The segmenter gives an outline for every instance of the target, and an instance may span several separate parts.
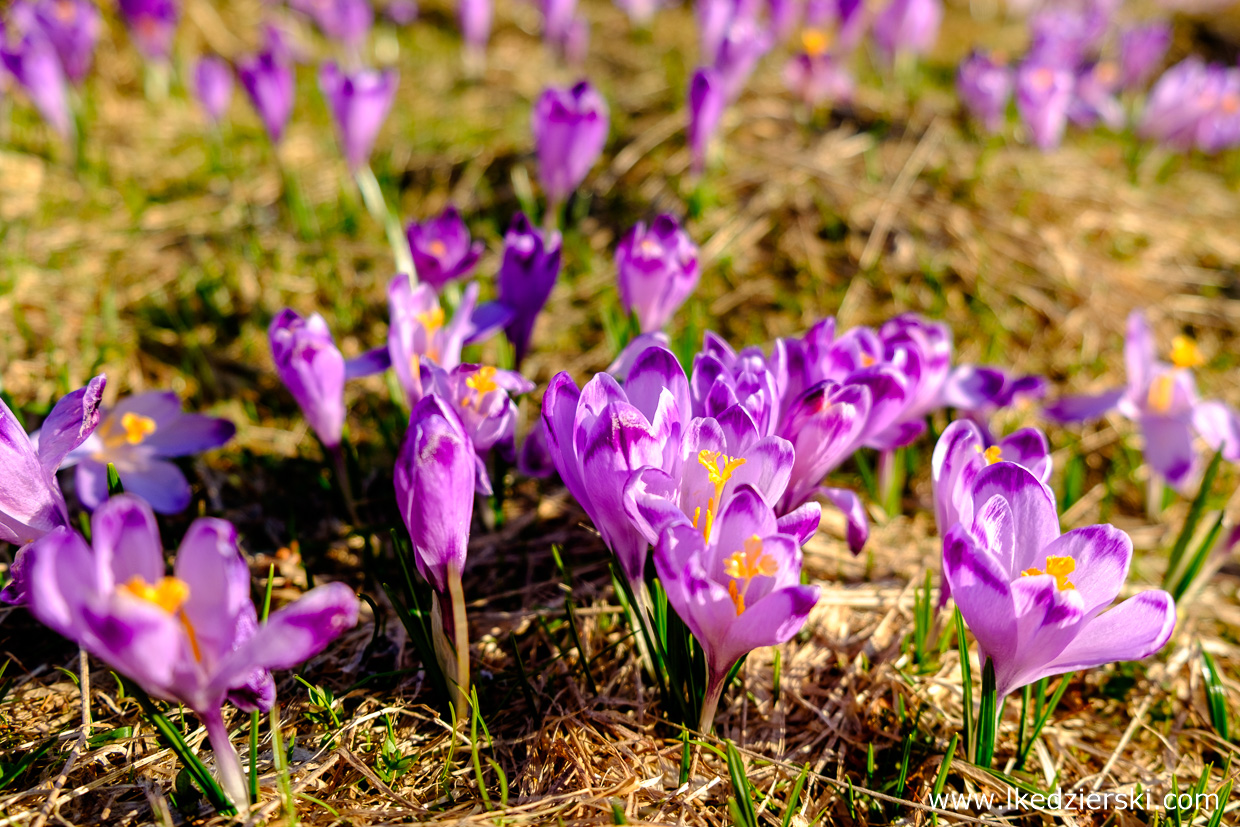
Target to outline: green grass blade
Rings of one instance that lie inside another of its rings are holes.
[[[800,798],[806,782],[811,765],[807,762],[803,768],[794,785],[785,808],[781,822],[781,827],[790,827],[791,821],[800,803]]]
[[[993,662],[988,657],[983,672],[981,695],[977,719],[978,743],[976,765],[986,768],[992,764],[997,733],[998,700],[995,673]]]
[[[957,607],[954,611],[954,617],[962,678],[963,706],[963,735],[967,753],[972,759],[976,754],[976,745],[974,736],[973,717],[973,685],[967,640],[964,619]]]
[[[119,477],[118,472],[113,463],[108,462],[106,471],[107,479],[108,496],[113,497],[124,493],[124,489]]]
[[[743,760],[731,741],[726,741],[726,757],[729,774],[735,796],[736,810],[734,817],[740,827],[758,827],[756,811],[754,806],[752,792],[745,771]]]
[[[1062,676],[1059,684],[1054,693],[1041,709],[1030,731],[1029,736],[1023,747],[1023,751],[1018,756],[1016,768],[1023,767],[1028,754],[1037,738],[1057,706],[1075,673],[1070,671]]]
[[[1224,741],[1230,741],[1228,712],[1225,689],[1222,683],[1221,677],[1214,660],[1208,651],[1203,648],[1201,650],[1202,664],[1202,669],[1212,726]]]
[[[1191,556],[1183,573],[1176,581],[1174,586],[1169,590],[1175,600],[1180,601],[1187,592],[1202,570],[1221,534],[1225,514],[1220,511],[1203,540]]]
[[[1170,592],[1170,586],[1178,571],[1180,564],[1203,513],[1215,479],[1218,473],[1222,459],[1221,449],[1213,457],[1204,474],[1197,494],[1191,504],[1183,526],[1170,553],[1169,560],[1163,585]]]
[[[933,797],[937,800],[944,790],[946,782],[959,741],[959,734],[954,732],[942,761],[933,786]],[[937,813],[931,813],[932,824],[938,825]]]

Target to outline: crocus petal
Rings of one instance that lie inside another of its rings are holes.
[[[276,670],[289,669],[318,654],[339,635],[357,623],[360,603],[351,588],[342,583],[330,583],[313,589],[291,604],[274,612],[255,634],[224,658],[212,680],[213,686],[221,691],[233,688],[249,678],[255,669]]]
[[[1144,440],[1144,456],[1151,469],[1162,477],[1172,486],[1183,493],[1186,487],[1190,483],[1196,459],[1190,422],[1189,418],[1146,416],[1141,418],[1140,425]]]
[[[666,333],[660,331],[651,333],[643,333],[633,338],[607,368],[606,372],[620,381],[624,381],[636,363],[637,358],[647,349],[654,347],[670,350],[670,340]]]
[[[150,459],[141,464],[118,473],[125,490],[146,500],[155,511],[162,514],[173,514],[180,513],[189,505],[192,495],[190,486],[181,470],[173,463],[157,459]]]
[[[1049,444],[1045,434],[1035,428],[1026,428],[1017,431],[1001,439],[996,443],[1000,450],[1000,460],[1013,462],[1027,469],[1042,483],[1048,483],[1052,468]]]
[[[94,510],[108,500],[108,487],[107,470],[105,465],[89,459],[84,459],[78,463],[74,469],[74,484],[77,498],[86,510]]]
[[[135,576],[148,583],[156,583],[165,574],[163,549],[154,515],[148,505],[136,496],[125,494],[113,498],[104,503],[92,516],[91,533],[95,553],[103,566],[110,568],[116,584],[124,584]]]
[[[1116,388],[1094,395],[1086,395],[1064,396],[1044,407],[1043,412],[1048,419],[1058,423],[1083,422],[1101,417],[1116,407],[1124,393],[1124,389]]]
[[[1160,590],[1149,590],[1133,596],[1112,609],[1101,614],[1084,624],[1076,638],[1063,649],[1057,657],[1032,677],[1032,681],[1052,675],[1089,668],[1116,661],[1140,660],[1158,651],[1169,639],[1176,623],[1175,602],[1169,594]]]
[[[1075,570],[1067,577],[1081,596],[1086,617],[1091,617],[1110,606],[1118,594],[1126,578],[1133,551],[1131,540],[1127,534],[1111,525],[1103,524],[1078,528],[1066,533],[1047,546],[1044,552],[1045,556],[1071,557],[1075,562]],[[1038,568],[1045,570],[1045,561]]]
[[[743,656],[757,648],[780,645],[788,641],[802,629],[818,599],[820,591],[818,585],[797,585],[773,591],[747,608],[730,626],[727,635],[714,652],[714,662],[710,666],[719,673],[724,673]]]
[[[687,420],[692,407],[689,392],[688,381],[682,367],[670,351],[660,348],[648,348],[639,356],[624,382],[624,390],[629,400],[649,421],[654,422],[664,390],[670,390],[675,404],[675,411],[679,421]]]
[[[181,609],[193,632],[197,655],[208,668],[228,655],[240,640],[239,629],[252,634],[257,617],[250,593],[250,577],[248,567],[237,546],[237,535],[232,523],[214,518],[200,518],[191,525],[180,546],[174,568],[175,576],[189,585],[189,595]]]
[[[869,533],[868,516],[859,496],[850,489],[823,487],[819,491],[842,512],[846,520],[846,537],[850,550],[854,555],[859,554],[868,539]]]
[[[1013,610],[1017,619],[1017,633],[1016,656],[1011,659],[995,658],[997,696],[1001,698],[1013,690],[1032,682],[1038,669],[1055,658],[1072,640],[1078,632],[1078,624],[1083,616],[1082,599],[1077,590],[1062,590],[1057,587],[1055,578],[1049,575],[1020,577],[1011,584]],[[983,655],[994,656],[984,650]]]
[[[1131,313],[1127,320],[1124,353],[1129,388],[1141,394],[1152,379],[1151,371],[1157,359],[1156,349],[1153,337],[1142,311],[1136,310]]]
[[[821,521],[821,506],[816,502],[811,501],[778,518],[776,523],[778,533],[794,537],[800,545],[804,545],[814,534],[817,530]]]
[[[1039,564],[1041,551],[1060,535],[1059,523],[1054,497],[1050,490],[1027,470],[1013,463],[1001,462],[988,466],[979,473],[973,487],[973,498],[976,514],[981,517],[982,506],[993,497],[1000,497],[1010,506],[1014,525],[1020,528],[1015,535],[1011,560],[1004,560],[1010,572],[1017,572]]]
[[[688,521],[681,508],[679,486],[671,476],[659,468],[647,467],[634,472],[630,477],[624,492],[624,508],[632,523],[650,543],[654,544],[665,528],[673,524]]]
[[[982,649],[998,663],[1011,661],[1017,652],[1017,626],[1012,603],[1012,596],[1008,571],[972,540],[964,526],[957,525],[948,532],[943,542],[943,576],[950,586],[952,596]]]
[[[478,305],[469,317],[469,324],[464,341],[466,345],[483,341],[510,323],[516,317],[516,311],[499,301],[491,301]]]
[[[1195,406],[1193,413],[1193,427],[1212,450],[1222,451],[1224,459],[1230,462],[1240,462],[1240,414],[1222,402],[1214,401],[1204,401]]]
[[[40,464],[48,475],[54,474],[66,456],[90,436],[99,422],[101,399],[106,380],[104,376],[100,375],[91,380],[88,385],[62,398],[52,409],[40,430],[39,455]],[[17,469],[6,469],[11,473]]]
[[[386,345],[367,351],[356,357],[344,361],[346,381],[380,373],[391,367],[392,361],[389,347]]]
[[[98,589],[97,565],[92,550],[77,533],[67,528],[58,528],[21,550],[19,557],[25,569],[24,577],[26,590],[23,596],[32,614],[42,623],[63,636],[72,638],[79,606],[85,595]]]

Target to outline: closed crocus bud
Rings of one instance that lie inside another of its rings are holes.
[[[1099,62],[1082,68],[1076,78],[1073,100],[1068,111],[1069,119],[1079,126],[1088,128],[1099,122],[1114,130],[1122,129],[1126,116],[1124,110],[1117,97],[1119,89],[1119,68],[1112,62]]]
[[[416,0],[390,0],[384,8],[383,13],[392,23],[398,26],[404,26],[412,24],[418,17],[419,7]]]
[[[208,119],[216,126],[221,121],[230,103],[233,91],[233,77],[231,68],[223,59],[213,56],[203,56],[196,65],[194,72],[194,91]]]
[[[657,217],[649,227],[640,222],[623,238],[616,252],[617,278],[621,304],[626,313],[636,313],[642,333],[661,330],[693,291],[699,279],[698,249],[673,216],[664,214]]]
[[[737,0],[701,0],[693,4],[697,25],[699,44],[699,61],[704,64],[713,65],[728,28],[737,12]]]
[[[974,52],[961,63],[957,75],[957,88],[961,101],[969,111],[983,126],[988,132],[995,133],[1002,129],[1013,86],[1013,74],[1010,66],[994,61],[990,56],[980,52]]]
[[[855,85],[851,72],[841,60],[826,52],[815,53],[807,51],[791,58],[785,66],[784,73],[785,84],[809,107],[815,107],[824,103],[849,101],[852,97]]]
[[[427,394],[414,406],[407,434],[396,463],[394,481],[398,506],[411,538],[415,563],[420,574],[441,594],[446,594],[451,572],[459,578],[465,562],[473,509],[476,478],[476,463],[473,445],[451,405],[435,394]]]
[[[774,36],[753,17],[741,16],[734,19],[728,28],[717,52],[714,65],[725,99],[733,102],[739,97],[758,62],[774,46]]]
[[[1160,21],[1126,30],[1122,33],[1120,41],[1120,81],[1123,88],[1129,90],[1140,88],[1155,74],[1171,43],[1171,29],[1169,24]]]
[[[378,71],[364,70],[344,72],[332,61],[321,66],[319,74],[320,87],[332,113],[343,155],[351,170],[355,171],[366,165],[379,131],[390,109],[397,86],[397,73],[393,70]]]
[[[580,185],[601,154],[607,138],[609,123],[608,106],[595,87],[582,80],[570,89],[549,88],[540,97],[533,111],[531,124],[538,157],[538,177],[551,205],[563,204]]]
[[[300,0],[289,5],[307,14],[313,19],[316,26],[328,37],[355,51],[363,45],[374,21],[374,12],[369,0]]]
[[[10,15],[17,17],[21,7],[30,16],[30,20],[49,41],[58,55],[66,78],[75,85],[80,84],[89,71],[101,27],[101,17],[95,5],[89,0],[36,0],[28,4],[15,4]]]
[[[545,305],[557,280],[561,265],[561,238],[558,232],[552,231],[545,233],[534,228],[525,213],[518,213],[514,218],[505,236],[503,258],[497,278],[499,300],[513,311],[513,317],[504,330],[515,351],[516,364],[520,364],[527,353],[536,318]]]
[[[24,37],[15,48],[0,48],[0,61],[27,94],[44,119],[65,141],[69,141],[75,132],[69,104],[67,82],[55,49],[45,37],[36,31]]]
[[[407,236],[419,281],[429,284],[439,291],[449,281],[467,276],[473,271],[484,249],[482,241],[471,241],[469,230],[454,206],[448,206],[441,214],[424,222],[412,222],[407,229]]]
[[[119,6],[131,36],[140,52],[149,60],[164,61],[169,57],[174,36],[180,13],[180,5],[178,0],[119,0]]]
[[[269,340],[277,373],[301,408],[306,419],[326,447],[334,452],[340,445],[345,415],[343,389],[346,376],[344,358],[336,346],[324,318],[317,313],[306,319],[290,309],[285,309],[276,316],[269,329]]]
[[[718,74],[711,68],[698,68],[691,78],[688,93],[688,114],[687,137],[691,158],[691,172],[698,176],[704,171],[710,142],[717,129],[726,105],[726,100]]]
[[[903,54],[924,55],[933,47],[937,39],[943,15],[943,6],[941,0],[892,0],[875,19],[873,27],[874,41],[880,52],[890,63]]]
[[[1044,65],[1032,65],[1025,63],[1018,69],[1016,77],[1016,99],[1018,110],[1033,139],[1034,144],[1044,151],[1057,147],[1061,142],[1067,121],[1068,110],[1072,102],[1075,80],[1071,71]]]
[[[542,0],[541,5],[544,17],[543,34],[545,42],[558,46],[562,44],[575,17],[577,8],[577,0]]]
[[[272,142],[279,143],[293,109],[295,79],[290,57],[282,50],[267,49],[259,54],[241,59],[237,64],[237,73],[265,127]]]

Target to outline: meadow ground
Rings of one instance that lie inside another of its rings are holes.
[[[379,570],[392,571],[387,529],[399,525],[389,474],[406,416],[379,377],[349,385],[349,421],[363,526],[349,525],[316,442],[271,368],[265,326],[282,306],[325,314],[347,356],[385,340],[390,252],[343,168],[310,66],[300,69],[297,107],[285,143],[274,153],[241,96],[214,140],[178,82],[160,103],[144,97],[142,67],[114,19],[86,93],[82,155],[74,162],[24,105],[12,105],[0,139],[0,315],[10,326],[0,345],[5,397],[36,420],[59,395],[106,370],[111,394],[171,387],[193,408],[233,419],[239,434],[227,448],[187,463],[196,496],[189,514],[163,521],[169,547],[200,511],[238,524],[259,591],[272,565],[276,602],[295,597],[311,578],[344,579],[371,598],[360,625],[299,673],[309,685],[335,694],[329,709],[292,675],[280,674],[278,728],[292,748],[289,773],[276,773],[267,722],[259,732],[264,805],[252,819],[313,825],[448,822],[507,824],[728,823],[734,790],[720,747],[726,737],[741,749],[761,824],[929,823],[928,797],[963,712],[955,646],[918,665],[909,653],[916,587],[940,567],[927,470],[931,441],[916,443],[899,514],[870,506],[875,530],[862,557],[851,557],[830,517],[806,549],[805,571],[824,593],[804,632],[780,650],[754,653],[682,784],[682,740],[653,693],[613,591],[604,547],[562,485],[513,479],[495,529],[473,533],[465,585],[482,726],[453,728],[436,710],[402,627],[364,563],[367,537],[381,537]],[[1061,150],[1045,155],[1014,139],[979,138],[961,118],[950,85],[955,62],[973,39],[1019,49],[1023,26],[951,4],[942,46],[918,74],[895,79],[866,70],[854,106],[808,117],[783,90],[777,56],[763,62],[745,98],[725,116],[720,154],[699,190],[688,182],[682,104],[695,39],[688,9],[663,11],[653,32],[635,33],[616,8],[587,3],[594,34],[585,72],[609,100],[613,121],[606,153],[573,204],[563,273],[537,329],[525,372],[541,386],[522,403],[524,434],[547,380],[562,369],[583,380],[612,361],[618,313],[611,253],[623,230],[660,210],[689,215],[688,231],[702,245],[703,280],[670,331],[679,353],[696,346],[709,328],[741,347],[800,332],[827,314],[849,327],[913,310],[950,324],[960,360],[999,364],[1081,392],[1121,381],[1124,318],[1144,307],[1160,339],[1190,332],[1209,359],[1199,372],[1203,392],[1240,404],[1237,339],[1240,328],[1240,155],[1179,157],[1124,136],[1073,132]],[[1229,710],[1240,702],[1240,565],[1223,556],[1181,609],[1175,638],[1158,657],[1075,675],[1021,772],[1014,770],[1018,710],[1010,703],[995,765],[1042,790],[1159,791],[1148,811],[1014,814],[1015,823],[1148,824],[1162,817],[1161,792],[1198,783],[1215,792],[1236,773],[1225,767],[1237,750],[1211,726],[1200,651],[1216,658]],[[450,9],[427,3],[413,28],[379,34],[376,53],[401,69],[401,87],[372,164],[403,220],[428,217],[453,202],[489,247],[478,272],[492,274],[510,214],[533,201],[529,107],[546,83],[574,80],[540,45],[534,8],[501,1],[484,79],[465,83]],[[93,740],[60,778],[77,735],[76,651],[16,609],[0,612],[0,651],[8,661],[0,710],[0,825],[210,821],[169,803],[178,767],[103,666],[93,670]],[[1132,534],[1137,552],[1127,590],[1158,584],[1189,503],[1175,498],[1157,524],[1146,519],[1140,454],[1127,423],[1112,418],[1082,430],[1050,430],[1065,527],[1110,520]],[[260,3],[187,1],[180,50],[243,50]],[[956,757],[946,773],[946,790],[1006,793],[1010,785]],[[1180,20],[1174,54],[1202,42],[1197,26]],[[965,807],[938,814],[946,823],[1001,816]],[[838,479],[864,489],[864,469],[850,463]],[[790,822],[784,812],[803,767],[809,767]],[[239,744],[248,737],[248,715],[230,720]],[[1234,491],[1236,471],[1225,467],[1217,490]],[[1036,422],[1036,409],[1020,409],[1007,422]]]

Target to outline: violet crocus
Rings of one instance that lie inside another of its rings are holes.
[[[4,487],[0,488],[0,540],[20,547],[10,573],[11,580],[0,594],[0,602],[19,604],[25,602],[28,558],[23,547],[57,528],[70,526],[68,510],[55,474],[66,457],[90,436],[99,423],[101,399],[107,378],[100,374],[86,386],[60,399],[44,421],[37,446],[29,437],[7,405],[0,398],[0,460],[6,470]]]
[[[430,284],[420,283],[415,286],[407,275],[398,275],[389,284],[388,292],[390,320],[387,348],[392,367],[411,404],[416,403],[424,393],[421,378],[421,363],[424,357],[447,371],[460,365],[461,351],[472,335],[479,339],[492,331],[476,329],[471,316],[475,313],[479,286],[473,282],[467,287],[452,319],[447,318],[435,290]]]
[[[687,378],[672,352],[653,346],[641,352],[622,386],[608,373],[597,374],[580,390],[566,371],[553,377],[542,402],[542,418],[553,463],[565,485],[592,521],[639,595],[644,594],[643,580],[649,542],[626,514],[623,499],[625,486],[632,472],[649,467],[668,470],[679,455],[681,434],[690,417],[691,406]]]
[[[146,59],[163,62],[170,57],[172,42],[180,16],[180,0],[119,0],[119,7],[130,34],[138,49]]]
[[[818,599],[819,587],[800,584],[802,559],[799,539],[780,532],[773,511],[753,489],[742,486],[719,516],[710,540],[686,521],[665,529],[655,546],[654,565],[668,601],[701,646],[706,658],[707,680],[699,724],[699,731],[709,733],[728,672],[741,658],[756,648],[781,645],[801,630]]]
[[[727,102],[718,73],[711,67],[695,69],[690,81],[687,98],[687,141],[691,158],[690,169],[693,175],[701,175],[705,168],[710,143],[719,126]]]
[[[68,95],[68,87],[59,56],[50,41],[36,30],[27,34],[13,47],[2,46],[4,38],[0,37],[0,61],[26,93],[46,122],[67,142],[71,139],[75,131]]]
[[[728,28],[738,12],[739,0],[701,0],[693,4],[699,43],[699,62],[705,65],[713,65]]]
[[[211,124],[218,126],[227,110],[233,95],[233,73],[228,63],[219,57],[208,55],[200,58],[195,66],[193,78],[194,91],[201,106]]]
[[[925,55],[936,43],[943,15],[943,0],[891,0],[873,20],[873,38],[879,52],[889,63],[904,55]]]
[[[90,70],[102,23],[99,12],[92,0],[33,0],[33,2],[16,2],[10,12],[12,19],[26,18],[14,28],[27,32],[32,26],[42,33],[55,49],[66,77],[71,84],[80,85]]]
[[[825,103],[846,102],[852,99],[855,88],[855,81],[847,65],[840,57],[825,50],[813,48],[794,55],[784,67],[784,80],[786,85],[807,107],[814,108]]]
[[[1180,151],[1187,151],[1194,146],[1200,121],[1208,110],[1217,67],[1207,64],[1194,56],[1186,59],[1166,70],[1153,86],[1145,103],[1137,133],[1146,139],[1153,139]]]
[[[512,317],[505,328],[505,332],[515,351],[515,364],[519,366],[527,355],[535,322],[545,305],[556,283],[561,268],[562,240],[558,231],[550,230],[545,232],[535,229],[525,214],[519,211],[513,218],[505,236],[503,253],[497,280],[499,301],[512,311]]]
[[[649,226],[639,221],[620,242],[615,255],[618,288],[622,308],[627,313],[635,313],[642,333],[661,330],[694,290],[700,277],[697,247],[674,216],[662,213]]]
[[[1049,65],[1025,62],[1017,70],[1015,92],[1017,107],[1022,119],[1029,130],[1034,144],[1044,151],[1051,150],[1060,144],[1066,126],[1069,108],[1072,104],[1075,79],[1070,70]]]
[[[1170,25],[1162,20],[1124,30],[1120,37],[1119,55],[1120,69],[1120,82],[1123,89],[1130,90],[1139,89],[1153,77],[1170,46],[1172,33]]]
[[[492,451],[497,451],[509,462],[515,460],[515,431],[518,409],[510,396],[531,392],[535,385],[518,372],[465,363],[447,371],[423,359],[420,379],[425,394],[437,396],[453,407],[458,416],[464,432],[470,439],[474,448],[478,470],[476,482],[478,493],[489,496],[493,491],[485,462]]]
[[[440,291],[449,281],[467,276],[472,272],[485,248],[481,241],[472,241],[469,230],[456,208],[450,204],[442,213],[421,223],[413,222],[409,224],[406,233],[419,281],[428,284]]]
[[[190,486],[180,468],[167,460],[218,448],[228,442],[237,431],[233,423],[225,419],[183,412],[179,398],[172,392],[148,392],[123,398],[113,409],[104,411],[95,432],[66,458],[64,466],[76,465],[75,474],[76,492],[83,505],[93,511],[108,498],[107,465],[113,464],[126,491],[140,496],[157,512],[167,514],[179,513],[188,506],[191,496]]]
[[[396,26],[407,26],[416,21],[419,15],[419,6],[416,0],[390,0],[383,8],[383,15]]]
[[[295,89],[295,78],[290,57],[284,51],[268,48],[258,54],[240,59],[236,65],[238,75],[252,102],[272,142],[279,143],[292,112]]]
[[[608,107],[602,96],[585,80],[568,89],[553,87],[544,91],[534,107],[531,123],[538,159],[538,177],[550,204],[554,207],[564,203],[580,185],[601,154],[607,138],[609,123]]]
[[[323,444],[331,452],[337,452],[341,443],[345,414],[343,391],[346,378],[345,360],[335,343],[325,320],[317,313],[306,319],[287,307],[277,315],[269,327],[269,341],[277,373],[302,410],[304,416]]]
[[[374,13],[370,0],[292,0],[291,7],[309,16],[324,35],[339,42],[355,54],[361,49],[374,21]]]
[[[973,483],[982,470],[998,462],[1012,462],[1030,471],[1039,482],[1048,483],[1052,466],[1048,440],[1042,432],[1034,428],[1021,429],[991,444],[980,426],[968,420],[957,420],[945,428],[934,449],[931,467],[935,517],[939,536],[944,537],[957,524],[973,525]],[[944,605],[950,597],[950,588],[944,580],[941,588],[940,605]]]
[[[395,70],[378,71],[363,69],[351,72],[342,71],[333,61],[321,66],[319,73],[320,88],[332,114],[342,152],[351,171],[355,172],[367,165],[372,148],[391,107],[399,79]]]
[[[483,60],[491,31],[493,15],[493,0],[457,0],[457,19],[469,59],[479,66]]]
[[[1076,76],[1073,98],[1068,110],[1068,118],[1078,126],[1089,128],[1100,122],[1112,130],[1121,130],[1126,120],[1126,114],[1117,96],[1120,88],[1119,68],[1106,60],[1083,66]]]
[[[540,4],[543,15],[543,37],[545,41],[559,48],[565,41],[577,11],[577,0],[541,0]]]
[[[1087,526],[1061,534],[1053,493],[1028,470],[1012,462],[999,462],[979,471],[972,488],[972,524],[958,524],[944,537],[944,577],[959,610],[978,642],[979,660],[993,663],[998,698],[1042,678],[1119,661],[1144,659],[1159,650],[1169,639],[1176,621],[1174,599],[1165,591],[1145,590],[1111,608],[1125,581],[1133,553],[1130,537],[1112,525]]]
[[[1156,476],[1183,493],[1189,489],[1202,464],[1193,443],[1194,432],[1213,448],[1219,448],[1226,441],[1226,433],[1218,428],[1228,420],[1218,415],[1216,402],[1202,410],[1203,404],[1199,399],[1191,369],[1204,363],[1204,357],[1194,341],[1184,335],[1173,338],[1169,354],[1170,363],[1158,359],[1153,338],[1143,313],[1135,310],[1128,318],[1124,355],[1127,371],[1127,385],[1097,394],[1063,397],[1046,407],[1044,413],[1052,420],[1058,422],[1086,421],[1102,416],[1114,408],[1139,426],[1145,445],[1145,459]]]
[[[960,64],[957,76],[957,90],[963,104],[988,132],[997,133],[1002,129],[1013,88],[1013,73],[1010,66],[996,61],[990,55],[975,51]]]
[[[748,15],[735,17],[728,27],[719,46],[713,65],[724,99],[733,102],[738,99],[758,63],[774,46],[774,38],[769,30],[756,19]]]
[[[240,810],[249,803],[248,782],[222,716],[226,700],[246,711],[270,709],[276,698],[271,671],[291,668],[314,656],[358,620],[359,602],[349,587],[338,582],[317,587],[259,624],[252,599],[249,569],[237,547],[236,529],[223,519],[196,519],[182,541],[171,576],[166,575],[162,545],[153,513],[143,500],[128,494],[110,499],[92,518],[92,546],[68,528],[58,528],[29,547],[29,609],[39,621],[72,641],[153,696],[189,707],[205,726],[223,788]]]

